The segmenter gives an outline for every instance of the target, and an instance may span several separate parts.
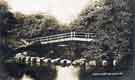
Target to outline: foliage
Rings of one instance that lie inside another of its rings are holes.
[[[97,34],[99,42],[98,45],[96,44],[97,49],[94,49],[97,51],[94,53],[98,54],[103,53],[108,53],[108,51],[115,54],[126,52],[128,52],[129,42],[128,42],[130,31],[129,32],[130,26],[131,17],[133,14],[133,12],[129,9],[132,8],[128,3],[127,0],[101,0],[101,2],[97,2],[97,4],[93,4],[89,6],[81,12],[81,13],[76,20],[75,20],[69,25],[63,25],[59,24],[57,20],[53,17],[48,15],[42,15],[38,14],[34,15],[26,15],[19,13],[13,13],[9,12],[7,7],[3,9],[1,6],[0,11],[0,16],[1,14],[0,20],[1,18],[0,23],[2,26],[1,32],[5,31],[8,35],[9,38],[13,38],[10,36],[15,36],[14,39],[9,39],[9,43],[13,44],[13,40],[18,41],[19,43],[19,39],[23,38],[28,39],[26,38],[31,38],[49,35],[63,32],[74,31],[89,32],[93,32]],[[90,49],[87,50],[89,51],[84,51],[84,53],[91,54]],[[87,47],[90,47],[88,44]],[[5,16],[5,17],[3,16],[4,14]],[[81,53],[82,55],[84,54],[82,53]],[[6,25],[5,23],[6,21]],[[107,50],[106,48],[107,46]]]

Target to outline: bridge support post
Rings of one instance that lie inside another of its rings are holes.
[[[90,37],[89,32],[87,35],[88,40]]]

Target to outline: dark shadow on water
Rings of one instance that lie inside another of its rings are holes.
[[[10,63],[6,64],[5,63],[5,67],[6,71],[8,74],[9,75],[16,78],[17,79],[19,79],[25,74],[33,78],[35,79],[33,80],[54,80],[54,79],[56,76],[56,71],[50,67],[45,67],[33,66],[21,64],[17,64],[13,63],[9,64]]]

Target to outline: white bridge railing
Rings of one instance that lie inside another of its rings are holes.
[[[84,41],[85,42],[98,41],[96,40],[97,36],[95,33],[91,33],[77,32],[68,32],[70,33],[65,33],[52,35],[43,37],[39,37],[31,39],[24,40],[20,40],[24,43],[25,43],[25,44],[18,47],[17,49],[24,47],[26,47],[30,45],[31,45],[36,42],[40,42],[42,44],[55,43],[59,42],[72,41]]]
[[[58,34],[44,37],[39,37],[32,39],[27,40],[30,42],[38,42],[38,41],[42,42],[46,42],[55,40],[66,39],[74,40],[79,39],[77,40],[81,39],[79,40],[84,39],[87,41],[88,39],[92,39],[96,38],[96,37],[95,33],[90,33],[76,32],[70,32],[68,33]]]

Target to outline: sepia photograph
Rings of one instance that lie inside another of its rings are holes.
[[[0,0],[0,80],[134,80],[135,78],[135,31],[135,0]]]

